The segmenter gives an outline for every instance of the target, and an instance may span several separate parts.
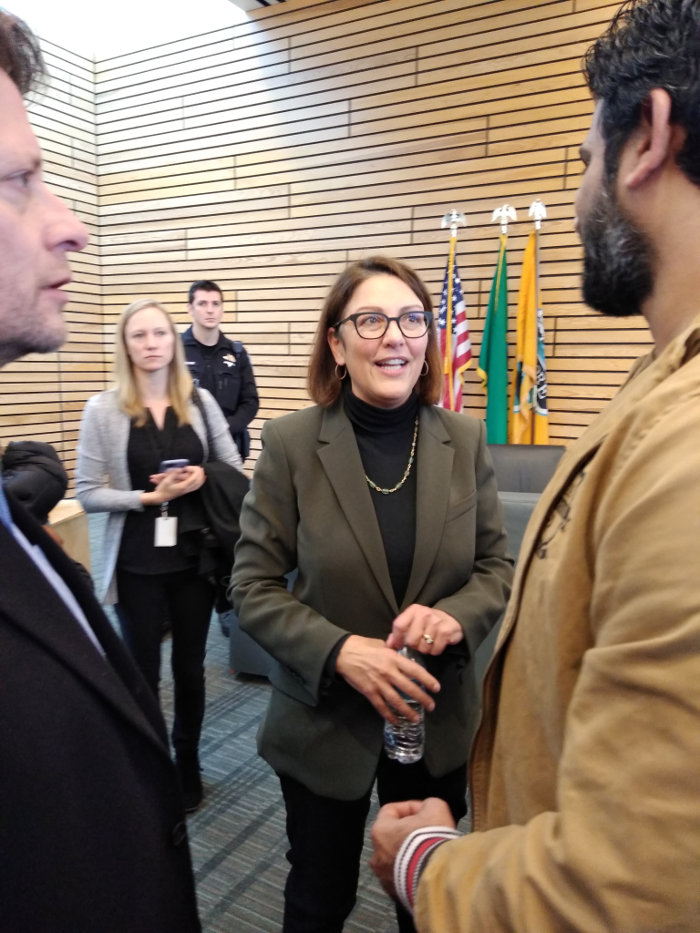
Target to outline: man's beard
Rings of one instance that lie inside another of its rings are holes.
[[[653,289],[653,251],[647,236],[625,215],[617,200],[612,181],[605,179],[586,219],[580,225],[580,234],[584,250],[584,261],[582,287],[584,301],[590,306],[606,315],[622,317],[640,314],[642,305]]]

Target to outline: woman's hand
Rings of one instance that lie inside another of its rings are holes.
[[[408,718],[412,721],[417,721],[419,717],[402,698],[399,691],[414,698],[428,711],[433,711],[435,702],[426,690],[438,692],[440,688],[439,682],[419,664],[401,656],[381,640],[352,634],[341,647],[336,663],[336,670],[352,687],[364,695],[383,718],[393,723],[397,722],[397,714]]]
[[[397,650],[407,646],[423,654],[440,655],[448,645],[458,644],[464,637],[463,629],[456,619],[443,611],[416,604],[412,604],[394,619],[391,632],[386,643],[388,647]]]
[[[156,486],[153,491],[142,493],[141,500],[143,505],[158,505],[177,498],[199,489],[204,484],[206,477],[203,467],[190,465],[185,467],[151,475],[149,479]]]

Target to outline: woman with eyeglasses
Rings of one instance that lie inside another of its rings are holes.
[[[466,754],[478,707],[473,661],[478,646],[502,614],[509,592],[512,572],[483,421],[436,407],[444,380],[428,290],[407,265],[387,257],[373,257],[351,264],[330,288],[317,329],[308,372],[308,388],[316,405],[266,423],[251,490],[244,504],[232,581],[241,626],[275,657],[270,704],[258,738],[259,752],[278,773],[286,805],[290,869],[285,889],[284,933],[340,933],[354,905],[366,820],[375,779],[380,803],[437,796],[447,801],[457,822],[466,812]],[[408,694],[425,708],[425,751],[421,761],[405,765],[389,758],[383,748],[384,721],[416,716],[403,698]],[[410,915],[398,906],[400,933],[415,930]],[[405,645],[420,653],[424,666],[397,653]],[[297,570],[291,590],[286,577]]]

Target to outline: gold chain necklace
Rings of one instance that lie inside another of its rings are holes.
[[[401,479],[393,488],[381,488],[370,479],[365,472],[364,477],[371,488],[384,495],[388,495],[396,492],[404,485],[410,474],[414,460],[417,439],[419,420],[418,416],[416,416],[410,454],[407,466]]]

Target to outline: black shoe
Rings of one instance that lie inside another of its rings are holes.
[[[181,786],[185,813],[195,812],[203,800],[203,788],[201,778],[199,761],[196,753],[176,755],[176,764]]]

